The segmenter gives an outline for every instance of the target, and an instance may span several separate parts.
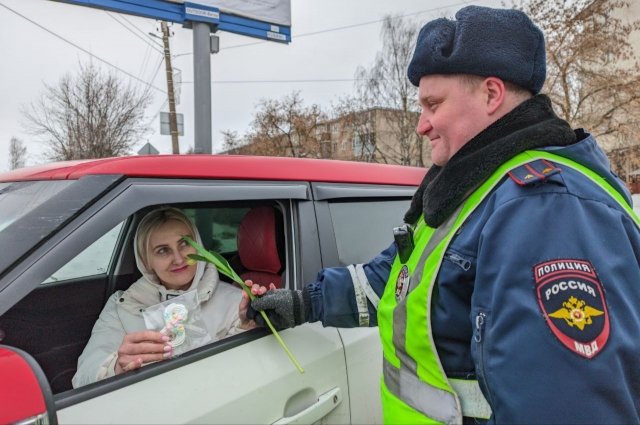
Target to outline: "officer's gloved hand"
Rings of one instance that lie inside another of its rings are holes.
[[[264,311],[273,325],[277,330],[291,328],[301,324],[307,322],[310,308],[309,296],[306,290],[273,289],[258,297],[253,300],[247,313],[247,317],[255,321],[258,326],[267,326],[259,311]]]

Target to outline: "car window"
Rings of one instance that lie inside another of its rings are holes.
[[[242,220],[251,207],[228,207],[185,209],[185,213],[196,223],[206,248],[222,254],[229,254],[237,251],[237,237],[238,229]]]
[[[335,202],[330,203],[329,207],[336,239],[339,261],[343,264],[353,264],[367,262],[384,249],[393,241],[392,227],[402,225],[403,217],[409,206],[411,200],[405,199],[399,200],[371,200]]]
[[[119,224],[105,234],[48,278],[41,284],[47,284],[64,280],[93,276],[106,273],[112,257],[119,235],[124,223]]]
[[[217,205],[182,209],[196,224],[205,249],[219,253],[228,260],[232,268],[244,279],[251,279],[265,285],[271,282],[261,282],[266,276],[257,277],[255,273],[264,272],[270,273],[280,276],[280,280],[273,281],[279,287],[286,287],[286,247],[283,220],[283,212],[281,207],[273,204],[222,203]],[[273,249],[275,255],[268,255],[265,250]],[[240,235],[244,243],[243,247],[238,247]],[[265,213],[272,214],[271,218],[264,217]],[[229,280],[226,276],[220,276],[224,280]]]

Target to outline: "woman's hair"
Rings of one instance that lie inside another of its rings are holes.
[[[148,246],[151,234],[155,229],[171,220],[177,221],[186,225],[189,229],[192,237],[196,236],[197,232],[193,223],[185,214],[182,210],[172,207],[164,206],[156,209],[148,213],[141,221],[137,230],[135,243],[138,254],[144,265],[148,268]]]

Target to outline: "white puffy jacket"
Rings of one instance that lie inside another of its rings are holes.
[[[201,308],[201,316],[213,341],[242,332],[238,311],[242,290],[227,283],[219,281],[218,272],[214,266],[199,261],[192,285],[187,291],[169,290],[159,283],[154,273],[146,269],[136,252],[136,262],[143,276],[135,282],[125,291],[118,291],[110,297],[94,326],[88,343],[78,360],[78,367],[72,381],[74,389],[114,375],[118,349],[127,333],[146,330],[142,312],[146,308],[167,300],[167,296],[172,297],[190,291],[197,290]]]

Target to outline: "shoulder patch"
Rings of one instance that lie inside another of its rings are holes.
[[[508,173],[509,177],[516,183],[521,186],[529,186],[543,182],[550,176],[561,172],[561,169],[554,164],[544,159],[538,159],[525,164],[512,170]]]
[[[597,276],[594,267],[589,261],[576,259],[556,259],[536,265],[533,268],[537,299],[547,325],[558,340],[567,348],[574,353],[584,358],[591,359],[598,355],[607,343],[610,332],[610,322],[602,285]]]

